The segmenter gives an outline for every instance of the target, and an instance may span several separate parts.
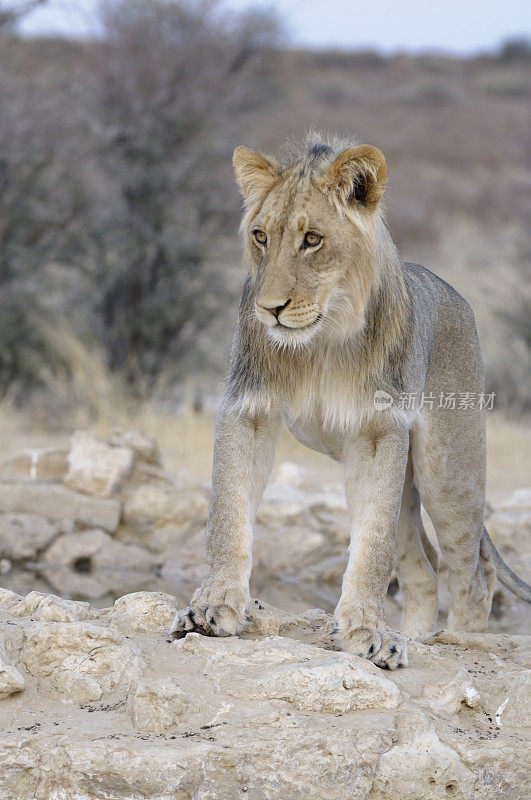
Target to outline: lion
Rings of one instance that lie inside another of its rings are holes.
[[[407,639],[425,639],[434,629],[438,611],[437,554],[425,532],[421,516],[421,502],[432,520],[449,575],[449,630],[484,631],[488,620],[496,577],[517,596],[531,602],[531,589],[506,566],[485,530],[486,441],[483,367],[472,309],[453,288],[424,267],[402,261],[385,222],[381,203],[387,179],[386,157],[374,146],[313,135],[285,163],[245,147],[237,147],[232,161],[245,206],[241,229],[247,275],[242,292],[227,381],[216,422],[212,496],[206,531],[206,565],[201,587],[195,591],[189,607],[177,612],[171,631],[178,637],[192,631],[218,636],[234,635],[244,629],[248,604],[253,518],[272,468],[277,435],[282,421],[301,443],[342,463],[351,524],[349,558],[335,615],[334,640],[339,649],[392,669],[407,664]],[[386,626],[384,601],[394,568],[404,596],[400,634]],[[415,406],[403,402],[403,397],[424,398]],[[476,403],[455,402],[461,397],[476,398]]]

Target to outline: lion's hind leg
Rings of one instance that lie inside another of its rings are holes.
[[[455,411],[430,412],[414,432],[412,449],[415,479],[418,483],[422,502],[435,528],[442,555],[448,568],[448,586],[450,596],[448,626],[449,630],[482,631],[487,627],[495,581],[495,572],[486,548],[482,546],[485,487],[484,424],[477,413]]]
[[[398,527],[396,569],[403,599],[403,607],[401,630],[408,638],[419,639],[433,631],[437,617],[438,607],[437,581],[438,559],[437,552],[426,535],[421,518],[421,506],[419,493],[414,484],[412,463],[410,454],[407,468]]]

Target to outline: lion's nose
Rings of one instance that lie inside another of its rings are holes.
[[[279,314],[291,303],[291,299],[289,299],[283,303],[278,305],[270,304],[264,305],[266,304],[260,303],[260,304],[263,309],[268,311],[274,315],[278,319]]]

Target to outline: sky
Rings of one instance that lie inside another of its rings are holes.
[[[247,0],[225,0],[224,6],[235,9],[242,9],[253,5],[260,10],[272,6],[278,10],[284,21],[289,41],[292,45],[322,48],[337,47],[346,49],[371,47],[387,53],[400,51],[419,52],[430,50],[466,54],[495,49],[501,41],[518,36],[531,37],[531,3],[527,0],[447,0],[440,2],[433,0],[376,0],[372,2],[352,0],[256,0],[253,4]],[[85,36],[95,29],[97,0],[51,0],[46,6],[34,12],[23,22],[22,31],[28,35],[55,34],[75,36]],[[6,0],[6,5],[15,5],[23,0]],[[257,12],[257,24],[262,15]]]

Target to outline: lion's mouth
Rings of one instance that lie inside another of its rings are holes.
[[[282,324],[278,319],[274,328],[278,328],[279,327],[283,329],[291,332],[300,331],[304,331],[309,329],[318,323],[322,317],[321,313],[311,322],[304,326],[295,328]]]

